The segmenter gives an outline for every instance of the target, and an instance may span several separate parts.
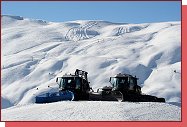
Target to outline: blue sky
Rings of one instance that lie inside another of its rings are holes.
[[[124,2],[93,2],[89,1],[87,2],[80,1],[80,2],[49,2],[20,2],[16,1],[18,2],[2,2],[2,14],[5,15],[15,15],[36,19],[41,19],[49,21],[54,21],[59,22],[77,20],[102,20],[121,23],[144,23],[153,22],[174,21],[180,21],[181,19],[181,3],[176,1],[174,2]]]

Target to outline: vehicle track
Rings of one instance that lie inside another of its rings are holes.
[[[68,31],[65,37],[65,39],[71,41],[69,40],[73,41],[77,41],[87,39],[91,38],[90,37],[87,32],[87,30],[96,25],[97,25],[97,22],[96,21],[92,21],[88,23],[79,27],[73,27],[70,29]]]

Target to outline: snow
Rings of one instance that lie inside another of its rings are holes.
[[[161,103],[145,102],[138,103],[120,102],[103,102],[99,101],[95,102],[89,101],[81,101],[75,102],[69,101],[65,101],[63,102],[59,102],[47,104],[33,104],[25,106],[18,106],[7,109],[2,110],[2,120],[15,121],[15,120],[26,121],[41,121],[39,120],[46,121],[91,121],[109,121],[107,120],[114,121],[148,121],[148,120],[153,121],[163,121],[161,120],[168,121],[179,121],[181,115],[180,108],[176,106],[168,104]]]
[[[2,75],[1,79],[2,83],[1,91],[2,95],[2,104],[4,119],[8,119],[8,113],[15,113],[14,110],[9,110],[10,107],[21,105],[27,105],[23,108],[32,108],[30,109],[41,105],[32,105],[35,101],[35,96],[45,92],[58,91],[58,87],[55,81],[57,76],[61,76],[66,73],[74,73],[75,69],[81,69],[87,71],[91,87],[95,90],[101,87],[110,85],[109,81],[109,77],[116,75],[118,73],[127,73],[132,75],[136,75],[139,79],[138,83],[142,88],[143,93],[166,98],[166,101],[173,104],[181,102],[181,23],[178,21],[154,23],[135,24],[121,23],[114,23],[106,21],[94,20],[96,21],[82,20],[63,22],[51,22],[40,20],[24,18],[20,16],[14,16],[2,15],[2,65],[1,67]],[[47,107],[53,106],[53,104],[46,104]],[[16,108],[15,111],[20,109],[21,113],[22,108]],[[72,102],[63,102],[67,104]],[[44,120],[49,118],[40,118]],[[176,119],[180,119],[177,115]],[[32,118],[25,117],[31,120]],[[60,105],[62,103],[55,103]],[[4,114],[5,111],[7,115]]]

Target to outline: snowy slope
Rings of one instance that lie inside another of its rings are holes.
[[[18,106],[2,110],[2,120],[13,121],[17,121],[15,120],[22,121],[50,121],[104,121],[109,121],[107,120],[116,121],[134,121],[138,120],[145,121],[151,120],[152,121],[180,121],[181,115],[180,108],[176,106],[168,104],[160,103],[143,102],[139,103],[119,102],[102,102],[98,101],[98,102],[85,101],[73,102],[69,101],[65,101],[63,102],[59,102],[47,104],[34,104],[23,106]]]
[[[92,87],[95,89],[106,85],[110,85],[108,81],[110,76],[112,76],[118,73],[128,73],[139,77],[139,84],[141,86],[144,93],[166,98],[166,102],[180,102],[181,86],[181,26],[180,22],[145,23],[141,24],[113,23],[105,21],[77,21],[61,22],[59,23],[23,18],[19,16],[2,16],[2,68],[1,66],[2,74],[1,80],[2,82],[2,108],[12,107],[10,106],[34,103],[34,97],[37,95],[47,91],[57,91],[58,87],[55,82],[56,77],[66,73],[74,73],[75,69],[78,68],[88,72],[88,77]]]

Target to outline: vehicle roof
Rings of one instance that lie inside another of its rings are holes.
[[[114,76],[115,77],[132,77],[137,79],[139,78],[136,78],[136,75],[135,77],[129,74],[122,74],[120,73]]]
[[[62,76],[58,76],[61,77],[81,77],[77,75],[66,74]]]

